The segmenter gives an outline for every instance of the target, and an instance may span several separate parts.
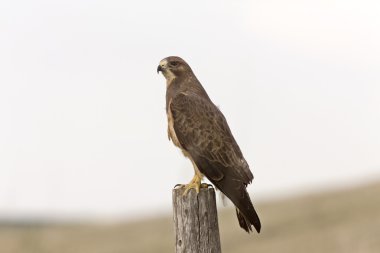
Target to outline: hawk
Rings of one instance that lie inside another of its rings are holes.
[[[157,72],[162,72],[166,80],[166,108],[168,123],[168,136],[176,146],[180,148],[185,157],[189,158],[193,165],[195,174],[189,184],[181,185],[184,189],[184,196],[191,189],[195,189],[197,193],[205,184],[200,183],[204,176],[219,190],[232,201],[236,208],[236,212],[239,224],[248,233],[252,231],[252,225],[259,234],[261,227],[261,223],[245,187],[253,181],[253,176],[243,155],[231,132],[224,115],[212,101],[188,64],[178,56],[170,56],[160,61]]]

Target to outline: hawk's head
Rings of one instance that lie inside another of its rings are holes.
[[[182,58],[175,56],[171,56],[161,60],[158,67],[157,68],[157,74],[161,71],[163,75],[164,75],[168,82],[172,81],[175,78],[190,74],[192,71],[190,67]]]

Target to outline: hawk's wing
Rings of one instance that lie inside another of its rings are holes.
[[[175,134],[183,149],[188,152],[200,171],[222,192],[233,202],[237,209],[237,214],[240,225],[248,232],[252,230],[252,224],[259,233],[261,226],[260,221],[249,197],[246,187],[252,180],[253,176],[231,132],[224,116],[219,110],[211,101],[193,93],[181,93],[173,98],[169,105],[173,119],[173,123]]]
[[[210,101],[192,93],[182,93],[174,97],[170,104],[170,108],[174,122],[174,129],[177,137],[182,147],[189,153],[201,172],[214,183],[215,182],[237,180],[243,184],[246,185],[252,181],[253,176],[235,140],[223,115],[215,105]]]

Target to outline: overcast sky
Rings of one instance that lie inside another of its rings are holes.
[[[47,1],[5,1],[0,2],[0,216],[75,217],[79,216],[109,218],[161,213],[171,209],[171,188],[177,183],[187,183],[193,175],[192,166],[168,140],[165,107],[165,80],[155,72],[159,61],[170,55],[180,55],[190,64],[212,99],[222,110],[256,178],[249,189],[254,201],[307,191],[356,184],[380,177],[380,2],[376,0],[298,1],[265,0],[259,1],[87,1],[83,0]]]

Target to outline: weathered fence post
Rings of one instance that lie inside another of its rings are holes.
[[[215,192],[213,188],[201,188],[199,194],[197,195],[195,190],[190,190],[185,197],[183,195],[184,189],[179,188],[177,189],[173,189],[173,216],[175,228],[176,242],[176,253],[221,253],[220,241],[215,196]]]

